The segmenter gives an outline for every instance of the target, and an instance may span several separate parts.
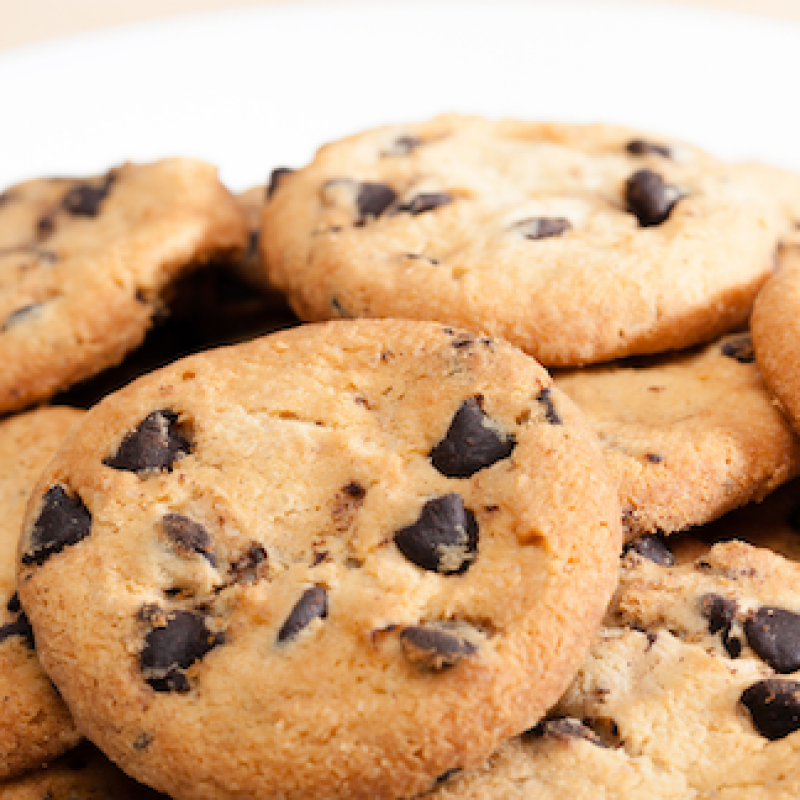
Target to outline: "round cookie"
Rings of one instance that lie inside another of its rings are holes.
[[[587,650],[616,582],[621,531],[619,502],[594,435],[580,413],[536,362],[505,343],[425,322],[359,321],[300,327],[242,345],[193,356],[136,381],[94,407],[40,482],[21,545],[20,586],[43,661],[85,734],[132,776],[177,798],[394,798],[424,791],[447,769],[478,765],[503,740],[534,724],[560,696]]]
[[[800,615],[800,565],[768,550],[734,541],[715,544],[694,561],[675,565],[670,559],[653,560],[631,548],[623,559],[620,586],[591,654],[550,718],[520,738],[505,744],[480,770],[453,774],[425,798],[433,800],[499,799],[552,800],[569,797],[579,800],[644,800],[648,798],[789,798],[800,783],[800,651],[796,632]]]
[[[104,757],[101,753],[88,742],[84,742],[77,748],[49,765],[30,772],[18,779],[0,784],[0,796],[5,800],[167,800],[165,796],[133,781]]]
[[[17,545],[28,498],[44,468],[53,456],[70,428],[81,418],[82,412],[73,409],[52,407],[9,418],[0,423],[0,507],[3,511],[0,527],[0,721],[0,781],[50,761],[77,744],[79,737],[68,711],[41,667],[35,652],[32,631],[19,602],[15,582]]]
[[[800,338],[800,236],[796,235],[786,241],[779,251],[778,268],[757,297],[752,314],[751,325],[756,358],[765,380],[794,426],[795,430],[800,431]]]
[[[141,343],[169,283],[198,264],[245,248],[247,236],[242,211],[217,179],[215,169],[206,163],[185,159],[172,159],[144,165],[126,164],[102,176],[83,180],[41,179],[15,186],[0,195],[0,360],[5,365],[0,380],[0,412],[23,408],[120,361],[125,354]]]
[[[755,362],[749,333],[733,334],[702,349],[630,363],[601,366],[555,374],[555,384],[582,409],[599,434],[611,473],[619,482],[627,538],[654,532],[671,533],[711,521],[739,505],[761,499],[800,470],[800,443],[782,413],[775,406]]]
[[[573,366],[631,355],[677,349],[713,339],[746,323],[755,295],[772,270],[775,245],[792,223],[783,197],[771,194],[771,183],[756,170],[728,165],[691,146],[620,127],[537,123],[445,116],[420,124],[379,128],[321,148],[312,164],[281,181],[264,211],[261,245],[270,282],[285,292],[296,313],[305,320],[368,316],[435,319],[502,336],[550,366]]]

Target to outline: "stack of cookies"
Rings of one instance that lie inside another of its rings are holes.
[[[185,159],[120,167],[86,180],[35,180],[0,193],[0,414],[0,491],[6,510],[0,543],[0,797],[20,800],[171,797],[177,800],[525,800],[558,798],[752,800],[800,796],[800,506],[793,478],[800,473],[800,176],[760,164],[726,164],[685,143],[617,127],[540,124],[447,116],[427,123],[381,128],[324,147],[303,170],[276,169],[268,185],[234,198],[207,164]]]

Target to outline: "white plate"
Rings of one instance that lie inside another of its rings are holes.
[[[72,38],[14,51],[0,57],[0,187],[32,176],[93,173],[125,160],[147,160],[168,155],[198,156],[221,166],[223,179],[238,190],[263,181],[274,166],[303,164],[321,142],[379,123],[422,119],[447,110],[538,119],[620,122],[683,137],[729,159],[756,158],[800,169],[800,119],[795,88],[800,71],[800,26],[747,16],[676,7],[568,2],[406,2],[286,4],[196,15]]]

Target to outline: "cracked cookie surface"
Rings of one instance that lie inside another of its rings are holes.
[[[101,176],[82,179],[41,179],[19,184],[0,194],[0,361],[5,365],[0,380],[0,412],[26,407],[119,362],[125,354],[141,343],[168,285],[198,264],[245,248],[247,234],[242,211],[217,179],[213,166],[188,159],[172,159],[148,164],[126,164]]]
[[[619,504],[595,438],[576,408],[535,361],[505,343],[429,323],[367,320],[296,328],[243,345],[193,356],[145,377],[98,404],[39,484],[20,551],[21,592],[46,666],[86,734],[133,776],[177,798],[394,798],[424,791],[449,769],[479,764],[502,740],[534,724],[557,699],[583,659],[615,585],[621,533]]]
[[[680,348],[713,339],[745,323],[756,293],[771,272],[777,240],[791,227],[793,209],[759,169],[731,166],[689,145],[619,127],[535,123],[446,116],[425,123],[379,128],[321,148],[312,164],[278,181],[264,212],[261,244],[270,281],[284,292],[301,319],[316,320],[343,317],[398,317],[439,320],[504,337],[549,366],[570,366]]]

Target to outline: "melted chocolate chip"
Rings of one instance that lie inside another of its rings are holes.
[[[563,424],[563,420],[557,411],[554,404],[552,388],[548,387],[540,391],[536,398],[537,402],[545,408],[545,420],[552,425],[558,425]]]
[[[777,607],[763,606],[745,620],[744,627],[748,642],[754,651],[777,672],[784,674],[793,672],[800,668],[800,615]]]
[[[22,556],[22,563],[41,565],[51,556],[62,551],[66,547],[77,543],[90,534],[92,519],[90,513],[79,497],[69,497],[61,484],[50,488],[44,496],[41,511],[32,529],[30,550]]]
[[[196,553],[207,559],[212,566],[217,566],[214,551],[214,542],[205,527],[189,518],[178,514],[171,513],[166,515],[161,519],[161,524],[165,533],[172,541],[179,552]]]
[[[670,147],[665,145],[656,143],[642,139],[634,139],[627,144],[626,149],[629,154],[639,156],[654,154],[667,158],[672,158],[672,151]]]
[[[529,240],[538,240],[560,236],[571,229],[572,225],[568,219],[560,217],[551,218],[543,217],[533,217],[518,222],[513,228]]]
[[[154,606],[147,606],[140,613],[140,617],[149,620],[153,626],[146,636],[140,658],[141,669],[148,683],[157,691],[167,691],[188,692],[190,685],[184,671],[216,646],[225,643],[224,633],[214,633],[208,629],[206,617],[198,613],[185,611],[165,611]]]
[[[651,170],[643,169],[633,174],[628,180],[625,187],[625,198],[628,211],[636,216],[641,226],[646,227],[659,225],[665,221],[682,195],[678,188],[665,182],[661,175]]]
[[[647,559],[652,561],[662,566],[669,567],[675,565],[675,560],[673,554],[666,546],[661,538],[653,534],[645,534],[625,544],[623,551],[625,553],[632,551]]]
[[[281,183],[285,177],[294,173],[294,169],[283,167],[278,167],[271,172],[266,192],[266,200],[270,200],[281,185]]]
[[[466,571],[477,556],[478,526],[473,513],[464,506],[462,498],[458,494],[452,493],[429,501],[425,504],[417,522],[396,532],[394,539],[396,545],[406,558],[421,568],[443,574],[458,574]]]
[[[755,355],[750,334],[745,334],[728,340],[722,344],[721,351],[724,355],[733,358],[741,363],[746,364],[755,362]]]
[[[477,648],[474,644],[455,632],[442,627],[430,625],[406,626],[400,634],[400,640],[406,657],[413,663],[428,669],[437,670],[452,666],[465,657],[471,656],[477,653]]]
[[[178,428],[178,414],[170,410],[159,410],[151,413],[140,423],[134,431],[126,435],[114,456],[105,459],[102,463],[115,469],[139,473],[154,471],[170,471],[177,460],[191,452],[191,444]]]
[[[782,739],[800,728],[800,682],[773,678],[755,683],[742,693],[740,701],[750,712],[755,726],[761,735],[770,740]]]
[[[99,214],[102,203],[109,191],[112,181],[106,181],[102,186],[96,187],[85,185],[77,186],[67,192],[62,201],[62,208],[69,213],[78,216],[95,217]]]
[[[455,414],[444,438],[431,450],[430,455],[433,466],[447,477],[468,478],[478,471],[508,457],[517,443],[513,435],[501,435],[491,423],[490,418],[481,410],[481,398],[477,396],[466,399]]]
[[[32,628],[25,612],[19,611],[17,619],[12,622],[0,627],[0,643],[13,636],[17,636],[22,637],[25,644],[31,649],[35,649],[35,642]]]
[[[736,600],[712,593],[706,593],[700,599],[700,613],[708,622],[709,634],[715,634],[720,631],[728,631],[735,617],[738,608]]]
[[[328,611],[326,590],[320,586],[314,586],[304,592],[284,623],[278,634],[278,642],[283,642],[292,639],[311,622],[317,618],[326,618]]]
[[[398,206],[397,212],[406,212],[415,215],[433,210],[442,206],[452,203],[454,200],[452,196],[443,192],[436,192],[432,193],[421,193],[412,198],[409,202]]]
[[[395,201],[397,196],[395,191],[389,186],[385,184],[372,182],[364,182],[359,185],[356,203],[359,216],[363,219],[370,217],[377,217],[383,214]]]
[[[562,717],[543,721],[532,732],[537,735],[560,740],[583,739],[599,747],[608,747],[597,734],[597,733],[584,723],[577,719],[566,717]]]
[[[32,314],[36,309],[40,307],[40,303],[30,303],[19,308],[12,312],[5,320],[1,329],[3,333],[19,323]]]

